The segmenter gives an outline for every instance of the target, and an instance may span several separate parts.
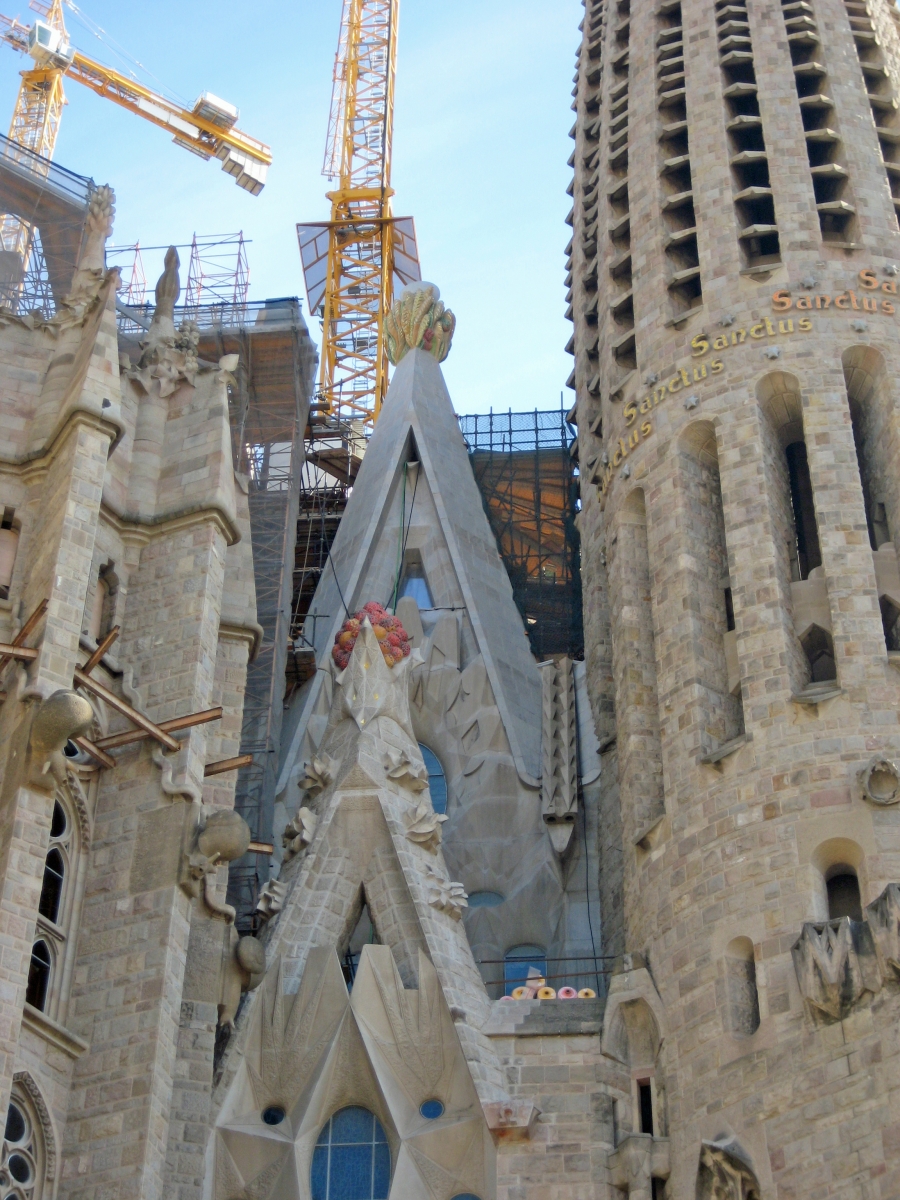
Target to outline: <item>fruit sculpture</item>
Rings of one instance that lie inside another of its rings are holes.
[[[339,670],[346,668],[364,620],[368,617],[380,646],[387,667],[392,667],[403,658],[409,656],[411,649],[407,634],[401,622],[381,605],[375,602],[370,602],[354,615],[345,621],[336,637],[332,652],[333,659]]]

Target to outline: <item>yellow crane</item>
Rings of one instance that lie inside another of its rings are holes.
[[[389,382],[384,319],[392,304],[394,286],[420,279],[413,218],[392,216],[391,159],[399,0],[344,0],[339,44],[335,62],[332,101],[323,174],[338,184],[326,194],[331,203],[330,221],[297,225],[310,313],[322,317],[323,329],[319,398],[320,411],[340,419],[375,423]]]
[[[205,159],[216,158],[241,187],[257,196],[263,188],[272,159],[269,147],[237,129],[238,109],[209,93],[203,93],[189,111],[112,69],[92,60],[71,47],[65,25],[62,0],[31,0],[30,7],[40,16],[30,28],[0,13],[0,40],[32,58],[35,66],[21,73],[22,80],[9,132],[9,142],[52,160],[65,99],[62,77],[71,78],[124,108],[173,133],[175,143]],[[17,252],[26,264],[33,239],[33,228],[17,217],[8,214],[0,218],[0,244],[3,250]]]

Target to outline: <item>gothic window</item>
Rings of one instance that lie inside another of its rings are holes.
[[[448,796],[446,778],[442,767],[439,761],[432,751],[420,743],[419,748],[422,754],[428,774],[428,781],[433,808],[435,813],[446,814]]]
[[[33,1107],[21,1091],[21,1086],[17,1084],[13,1088],[11,1101],[8,1108],[0,1164],[0,1200],[39,1200],[42,1188],[46,1157],[41,1126]]]
[[[373,1113],[361,1107],[354,1106],[341,1109],[330,1118],[319,1136],[314,1150],[310,1176],[312,1200],[387,1200],[390,1187],[391,1169],[390,1150],[383,1127]]]
[[[406,564],[399,591],[399,597],[409,597],[414,599],[420,610],[432,609],[434,605],[424,568],[421,562],[411,561]]]
[[[541,947],[523,944],[512,948],[505,954],[505,969],[504,973],[506,994],[510,994],[513,989],[526,983],[531,969],[535,969],[541,977],[546,978],[547,972],[547,958],[546,953]]]
[[[44,1011],[47,1003],[52,965],[52,960],[49,948],[45,940],[40,938],[33,944],[26,988],[26,1002],[40,1011]]]

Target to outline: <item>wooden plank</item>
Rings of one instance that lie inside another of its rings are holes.
[[[127,717],[136,725],[145,730],[152,737],[170,750],[179,750],[180,743],[121,698],[78,668],[74,672],[74,681],[102,699],[118,712]]]
[[[272,854],[274,850],[274,845],[270,843],[251,841],[248,847],[248,852],[260,854]]]
[[[24,661],[34,661],[38,656],[38,650],[14,644],[0,643],[0,654],[5,659],[18,659]]]
[[[244,766],[249,765],[253,762],[253,754],[245,754],[231,758],[212,763],[206,765],[204,771],[204,776],[207,777],[238,769]]]
[[[223,709],[219,707],[165,721],[159,723],[159,729],[167,733],[220,719],[223,713]],[[134,729],[106,736],[97,740],[97,746],[104,748],[111,748],[130,744],[150,738],[152,736],[146,729]]]
[[[104,766],[108,768],[114,768],[116,765],[116,759],[107,754],[95,744],[83,736],[72,739],[77,746]]]
[[[15,636],[10,646],[18,648],[22,646],[25,640],[37,625],[47,609],[49,603],[49,599],[43,599]],[[12,660],[14,655],[8,654],[0,654],[0,672],[2,672]],[[33,656],[37,658],[37,650]]]
[[[94,652],[80,669],[87,675],[99,664],[109,648],[116,640],[120,631],[120,626],[114,626],[107,635],[100,643]]]

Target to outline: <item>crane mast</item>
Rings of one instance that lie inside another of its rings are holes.
[[[338,185],[326,194],[331,203],[331,221],[297,226],[311,312],[323,318],[319,406],[328,415],[374,423],[383,403],[389,373],[383,321],[391,306],[395,281],[406,282],[420,278],[412,218],[392,217],[391,162],[399,0],[344,0],[323,173]]]

